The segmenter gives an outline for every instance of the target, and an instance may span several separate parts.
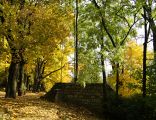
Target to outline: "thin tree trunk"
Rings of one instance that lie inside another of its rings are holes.
[[[76,0],[76,9],[75,22],[75,68],[74,73],[75,71],[74,75],[75,73],[74,77],[75,75],[75,80],[73,81],[77,82],[78,78],[78,12],[79,14],[78,5],[78,0]]]
[[[39,62],[41,62],[40,58],[37,58],[36,62],[35,73],[34,79],[33,92],[37,92],[37,88],[39,75],[40,73],[39,72],[40,70],[38,69],[41,69],[40,65],[41,63]]]
[[[103,100],[106,100],[107,98],[106,85],[106,78],[105,65],[104,61],[105,59],[103,53],[101,53],[101,61],[102,72],[103,86]],[[101,27],[101,39],[100,37],[101,41],[100,39],[101,47],[101,52],[104,50],[104,41],[103,36],[104,38],[103,34],[103,30],[102,23],[100,27]]]
[[[37,62],[36,65],[35,72],[34,83],[33,92],[38,92],[40,87],[41,81],[43,78],[44,72],[46,61],[39,58],[38,58],[36,62]]]
[[[107,95],[106,90],[106,75],[105,68],[104,57],[101,53],[101,61],[102,71],[103,85],[103,92],[105,99]]]
[[[27,76],[26,81],[26,90],[30,90],[30,76]]]
[[[155,30],[152,30],[153,36],[153,44],[154,56],[154,61],[156,64],[156,28],[155,26]]]
[[[147,51],[147,47],[148,37],[147,26],[147,22],[146,18],[147,20],[146,16],[146,12],[145,8],[143,8],[144,10],[144,23],[145,37],[144,45],[143,52],[143,75],[142,84],[143,82],[142,87],[142,94],[144,98],[146,95],[146,58],[147,54],[146,56]]]
[[[117,63],[116,66],[116,95],[118,99],[119,93],[119,63]]]

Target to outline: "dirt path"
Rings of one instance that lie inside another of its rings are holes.
[[[58,104],[45,101],[44,101],[38,98],[43,94],[41,94],[27,93],[27,95],[20,97],[15,98],[17,99],[5,99],[4,96],[4,92],[0,92],[0,120],[101,120],[97,118],[91,113],[85,109],[81,107],[73,107],[68,105],[62,104]]]

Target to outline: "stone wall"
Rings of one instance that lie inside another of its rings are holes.
[[[85,88],[78,84],[68,83],[58,83],[53,86],[53,88],[43,97],[46,99],[50,101],[59,102],[64,102],[81,106],[83,106],[95,112],[95,111],[100,114],[101,114],[102,110],[102,106],[103,106],[102,102],[103,96],[103,89],[102,84],[86,84]],[[107,88],[107,90],[114,92],[113,91],[108,85]]]

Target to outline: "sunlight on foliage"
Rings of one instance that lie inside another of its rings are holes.
[[[143,47],[139,45],[135,44],[137,43],[133,41],[128,41],[124,50],[123,57],[124,55],[123,59],[122,64],[120,68],[120,76],[119,80],[120,80],[119,86],[119,91],[122,96],[130,96],[132,95],[141,93],[142,77],[142,64],[143,56],[142,58],[143,52]],[[116,77],[115,73],[108,77],[108,81],[115,89],[115,83]],[[153,54],[149,51],[147,53],[147,57],[148,59],[152,59],[153,58]],[[149,64],[149,61],[147,61],[147,64]]]

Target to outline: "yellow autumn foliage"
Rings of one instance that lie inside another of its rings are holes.
[[[71,31],[73,24],[73,18],[74,18],[72,9],[70,8],[66,8],[62,6],[61,6],[59,1],[53,1],[55,2],[50,2],[47,4],[29,4],[31,5],[26,4],[21,10],[18,3],[14,5],[11,5],[6,2],[3,6],[3,17],[5,18],[5,22],[1,25],[0,26],[0,35],[6,37],[8,30],[13,37],[11,41],[6,41],[9,43],[9,47],[13,47],[17,50],[20,48],[24,48],[25,52],[24,50],[23,56],[27,63],[25,66],[25,70],[28,74],[32,74],[36,64],[35,65],[35,60],[38,58],[43,58],[47,61],[44,74],[48,74],[52,71],[56,70],[65,65],[66,66],[62,68],[62,71],[60,70],[50,75],[41,82],[44,82],[46,90],[50,89],[54,82],[67,82],[71,81],[70,70],[71,72],[71,67],[68,62],[69,62],[68,57],[71,54],[73,54],[73,41],[71,38]],[[19,20],[23,21],[19,24]],[[32,76],[32,80],[33,82],[33,78]]]
[[[129,96],[135,94],[141,93],[142,76],[142,72],[143,54],[143,47],[142,45],[138,45],[135,41],[131,41],[127,42],[124,52],[124,60],[122,64],[120,66],[120,70],[119,81],[120,79],[119,86],[119,93],[123,96]],[[115,87],[116,81],[115,83],[116,77],[115,72],[113,75],[108,77],[108,80],[111,85]],[[152,59],[153,57],[153,56],[152,52],[148,51],[147,54],[147,59]],[[147,61],[147,65],[149,62],[150,61]]]

